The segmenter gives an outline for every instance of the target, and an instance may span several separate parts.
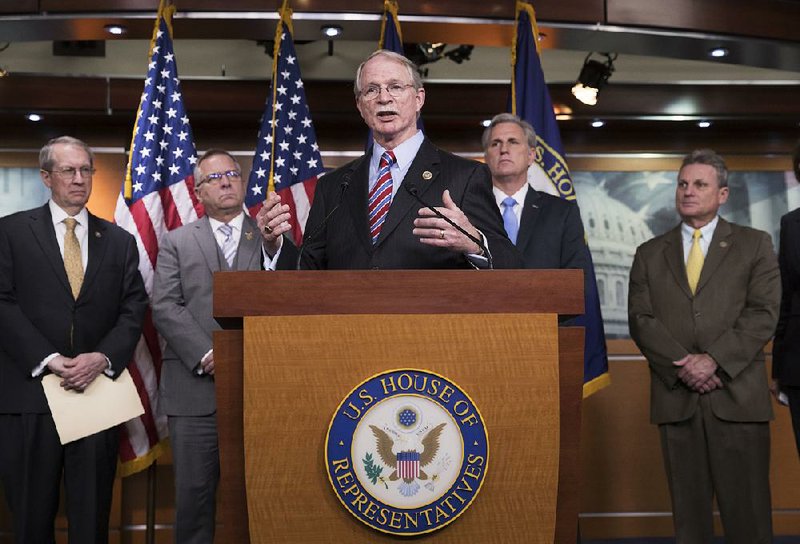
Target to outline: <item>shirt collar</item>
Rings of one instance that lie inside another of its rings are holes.
[[[395,156],[397,167],[402,171],[406,171],[416,156],[424,140],[424,134],[418,130],[415,135],[406,140],[392,150]],[[378,143],[374,141],[373,146],[373,153],[371,159],[371,166],[374,166],[376,171],[380,158],[386,149]]]
[[[244,219],[244,213],[243,211],[234,218],[230,220],[227,224],[233,227],[234,231],[237,232],[241,231]],[[212,232],[216,232],[221,225],[226,224],[209,216],[209,220]]]
[[[719,216],[717,214],[711,221],[699,229],[703,240],[710,242],[719,220]],[[681,224],[681,231],[684,240],[692,240],[695,228],[690,226],[683,221]]]
[[[65,210],[64,210],[51,199],[48,203],[53,223],[55,226],[63,222],[66,218],[70,217]],[[88,228],[88,211],[84,206],[74,217],[79,225]]]
[[[510,196],[520,205],[524,204],[527,193],[530,187],[528,183],[525,183],[517,192]],[[496,186],[493,186],[492,190],[498,207],[501,207],[503,200],[509,196]]]

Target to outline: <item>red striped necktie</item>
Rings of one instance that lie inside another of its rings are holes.
[[[383,224],[386,218],[391,203],[392,195],[392,177],[390,171],[391,167],[396,161],[395,154],[391,151],[385,151],[380,158],[377,180],[373,187],[370,191],[368,197],[368,216],[371,240],[374,245],[377,241]]]

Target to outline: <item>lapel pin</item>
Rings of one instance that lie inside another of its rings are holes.
[[[422,173],[422,178],[427,181],[428,180],[432,179],[433,175],[430,171],[426,170]]]
[[[729,245],[728,244],[726,241],[721,241],[720,243],[720,247],[725,248]]]
[[[100,238],[102,235],[99,231],[95,231],[95,236],[96,238]]]
[[[245,236],[248,241],[253,239],[253,232],[249,230],[245,232]]]

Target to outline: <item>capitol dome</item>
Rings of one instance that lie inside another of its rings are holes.
[[[606,335],[611,338],[628,337],[627,310],[628,286],[629,274],[636,248],[642,243],[653,237],[652,231],[648,226],[643,215],[634,211],[624,203],[614,199],[590,175],[582,176],[580,172],[573,175],[582,219],[593,259]]]

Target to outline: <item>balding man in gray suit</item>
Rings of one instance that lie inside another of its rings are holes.
[[[167,343],[164,355],[160,392],[168,418],[175,473],[176,503],[175,539],[177,543],[213,543],[215,523],[215,501],[219,472],[212,332],[220,328],[212,316],[213,273],[231,270],[260,270],[262,266],[262,237],[256,224],[243,210],[245,185],[239,164],[228,152],[211,149],[199,159],[194,172],[196,194],[205,207],[206,216],[165,235],[160,245],[153,290],[153,317],[156,327]]]

